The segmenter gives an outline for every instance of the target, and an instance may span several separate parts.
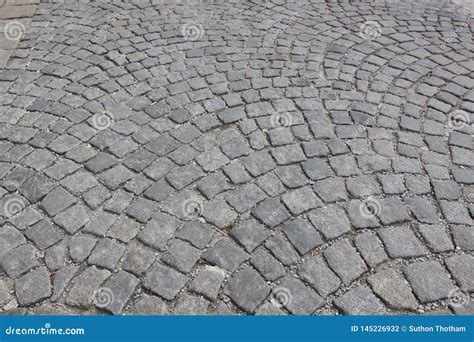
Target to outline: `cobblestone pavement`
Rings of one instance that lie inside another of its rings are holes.
[[[0,70],[6,66],[9,59],[17,46],[19,40],[16,36],[27,29],[31,23],[31,17],[36,10],[39,0],[0,0]]]
[[[474,87],[473,2],[421,1],[262,1],[116,1],[41,1],[29,29],[13,36],[22,39],[7,68],[0,75],[0,224],[0,306],[5,313],[118,314],[472,314],[474,285],[474,152],[473,147]]]

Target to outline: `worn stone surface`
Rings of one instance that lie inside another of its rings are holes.
[[[415,294],[422,303],[430,302],[441,299],[447,298],[450,293],[454,288],[453,282],[450,278],[448,273],[440,263],[435,261],[427,261],[425,262],[419,262],[409,265],[404,268],[404,272]]]
[[[228,238],[224,238],[220,240],[206,252],[204,253],[203,257],[212,264],[220,267],[230,272],[234,272],[241,263],[248,258],[248,254],[234,243]]]
[[[217,267],[209,266],[199,272],[198,274],[189,285],[190,290],[202,295],[206,297],[211,300],[216,300],[217,296],[225,277],[225,272]]]
[[[263,301],[270,292],[270,288],[261,276],[256,271],[249,267],[248,266],[234,275],[229,281],[225,290],[228,295],[232,298],[237,305],[246,311],[253,312],[258,305]]]
[[[350,290],[340,297],[335,300],[336,306],[342,310],[344,314],[353,315],[382,315],[388,313],[380,300],[379,300],[369,288],[365,286],[358,286]]]
[[[20,305],[25,306],[37,303],[51,296],[52,294],[50,275],[46,267],[41,267],[31,271],[20,278],[15,282],[15,293],[17,297],[18,301]]]
[[[446,259],[446,264],[452,276],[460,287],[466,291],[472,292],[474,288],[474,272],[472,267],[474,259],[474,257],[470,255],[465,254],[463,255],[453,256]]]
[[[77,276],[75,280],[74,284],[70,290],[66,298],[66,303],[70,305],[78,306],[87,307],[92,305],[94,301],[94,293],[110,275],[110,272],[106,270],[102,270],[94,267],[89,267]]]
[[[0,36],[0,266],[9,297],[0,289],[0,310],[17,302],[26,313],[39,314],[61,305],[67,313],[79,312],[123,314],[298,314],[417,313],[464,313],[447,299],[451,290],[472,290],[471,254],[474,249],[473,113],[472,14],[462,1],[406,3],[358,1],[348,4],[337,1],[262,1],[194,3],[153,1],[107,4],[87,0],[79,10],[74,2],[29,0],[0,8],[1,27],[16,21],[24,24],[17,37]],[[294,302],[275,306],[273,293],[284,283]],[[47,286],[46,271],[51,285],[16,294],[15,283],[30,280]],[[93,294],[112,294],[118,301],[100,307]],[[328,301],[320,310],[319,296]]]
[[[137,278],[127,272],[121,271],[110,277],[96,293],[95,298],[95,303],[96,307],[109,311],[114,314],[120,314],[127,303],[135,291],[135,289],[139,282]]]
[[[168,300],[174,299],[178,293],[184,286],[188,279],[182,274],[165,265],[159,264],[152,272],[147,275],[143,284],[145,288]]]
[[[350,243],[348,240],[344,239],[345,240],[340,240],[328,248],[324,253],[324,255],[329,265],[345,284],[349,284],[367,270],[367,267],[355,248]]]
[[[391,308],[400,309],[407,309],[416,310],[419,304],[412,292],[408,283],[402,275],[394,269],[387,269],[385,270],[381,270],[369,277],[368,281],[374,292],[384,300]]]
[[[341,283],[340,279],[333,273],[324,260],[322,256],[316,256],[318,257],[313,257],[303,264],[299,272],[299,275],[324,298],[336,291],[339,287]]]

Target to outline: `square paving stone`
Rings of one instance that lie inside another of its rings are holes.
[[[326,161],[323,159],[317,158],[313,158],[302,163],[303,170],[308,177],[313,180],[320,180],[328,177],[334,174]]]
[[[138,315],[154,315],[161,316],[166,314],[168,310],[167,305],[165,301],[158,297],[145,294],[142,294],[140,298],[137,302],[132,305],[130,311],[127,311],[127,314]]]
[[[472,255],[465,254],[461,255],[455,255],[445,259],[446,264],[453,277],[457,283],[463,290],[471,292],[474,291],[474,267],[473,269],[474,262],[474,258]]]
[[[36,251],[34,247],[28,244],[27,245],[23,245],[13,249],[2,258],[1,263],[1,267],[4,272],[11,278],[16,278],[22,275],[40,264],[36,256]]]
[[[190,164],[182,167],[176,170],[171,172],[166,178],[167,180],[175,189],[180,190],[201,178],[204,176],[204,173],[198,166]]]
[[[199,315],[206,315],[208,311],[208,307],[210,303],[207,299],[201,296],[197,296],[191,295],[187,293],[183,293],[182,295],[177,298],[175,306],[173,310],[173,315],[179,315],[177,316],[188,315],[194,316]]]
[[[92,188],[98,184],[98,182],[96,178],[88,172],[80,170],[75,173],[61,180],[61,184],[68,190],[73,193],[81,193],[86,191]]]
[[[283,202],[293,215],[298,215],[304,212],[315,208],[323,205],[322,201],[318,198],[310,187],[307,186],[302,188],[288,192],[282,195],[282,200]]]
[[[223,143],[221,147],[223,152],[228,158],[233,159],[247,155],[252,151],[249,146],[245,138],[241,137],[237,137]]]
[[[330,205],[325,207],[315,209],[308,214],[309,220],[310,218],[312,224],[323,234],[326,239],[333,239],[338,237],[349,231],[350,231],[350,223],[346,213],[345,213],[344,209],[336,205]]]
[[[258,204],[253,213],[257,219],[271,228],[275,227],[287,220],[290,216],[290,214],[279,200],[274,198],[270,198]]]
[[[129,206],[126,211],[127,215],[128,215],[142,223],[147,222],[152,216],[154,212],[158,207],[156,202],[143,198],[139,198]]]
[[[238,241],[247,251],[247,252],[251,252],[257,247],[261,244],[271,235],[270,231],[266,229],[258,222],[252,218],[235,226],[230,232],[229,235]]]
[[[375,215],[378,201],[379,200],[374,198],[370,197],[362,201],[357,199],[347,202],[346,208],[350,222],[356,228],[372,228],[380,226],[380,223]]]
[[[292,265],[297,263],[300,258],[297,252],[293,249],[292,245],[281,236],[277,235],[273,236],[266,241],[265,246],[276,258],[286,266]]]
[[[431,191],[430,183],[428,177],[422,176],[418,176],[408,175],[406,176],[405,177],[405,182],[406,186],[411,193],[415,195],[421,195],[430,193]]]
[[[246,157],[242,158],[242,163],[252,176],[256,177],[272,170],[275,168],[275,164],[268,152],[262,152],[256,152]]]
[[[443,200],[439,202],[442,211],[445,217],[448,222],[454,224],[473,225],[473,222],[466,208],[463,203],[447,201]]]
[[[356,250],[347,239],[343,239],[336,242],[325,250],[323,254],[332,270],[341,278],[345,285],[349,285],[353,281],[368,270],[363,260],[359,255]]]
[[[13,249],[25,243],[26,240],[22,233],[12,226],[6,223],[0,230],[0,262],[2,261],[3,257],[7,254]]]
[[[149,273],[143,282],[143,286],[154,293],[168,300],[173,300],[185,285],[187,281],[187,277],[171,268],[161,264],[160,264],[150,273]]]
[[[88,223],[90,219],[85,207],[83,205],[77,204],[64,211],[63,211],[54,217],[53,222],[62,228],[70,234],[74,234],[80,229],[87,223]]]
[[[298,251],[302,255],[304,255],[317,246],[318,246],[324,243],[318,231],[305,219],[301,218],[296,219],[284,225],[283,230],[288,239]]]
[[[111,270],[114,270],[121,257],[122,257],[126,250],[126,247],[111,239],[105,238],[99,241],[99,242],[88,259],[89,264],[95,265],[101,267]]]
[[[268,173],[262,176],[261,176],[257,179],[256,184],[270,196],[273,197],[278,195],[285,191],[286,189],[278,177],[273,173]]]
[[[211,201],[207,202],[203,205],[202,213],[201,214],[207,222],[216,226],[221,229],[223,229],[229,226],[236,221],[238,216],[224,201],[215,199]]]
[[[372,232],[365,232],[357,235],[354,240],[354,244],[363,258],[370,267],[373,267],[387,260],[388,258],[387,254],[381,242],[378,238],[376,234]]]
[[[132,201],[134,197],[132,193],[125,191],[120,189],[113,194],[112,198],[105,203],[104,208],[106,210],[116,214],[121,214],[123,210],[124,210],[129,206]]]
[[[89,233],[93,234],[97,236],[104,237],[107,231],[113,224],[117,218],[117,216],[108,212],[102,211],[98,211],[91,217],[89,222],[85,226],[82,231],[84,233]]]
[[[395,223],[402,222],[410,220],[410,216],[408,211],[401,200],[398,198],[386,198],[379,200],[381,210],[377,216],[384,225],[389,225]]]
[[[244,167],[240,161],[235,160],[226,166],[224,167],[223,171],[233,184],[242,184],[250,181],[251,179],[248,173],[246,172]]]
[[[382,269],[368,278],[368,281],[375,293],[387,303],[389,307],[402,310],[415,310],[418,308],[419,304],[405,278],[398,272],[394,269]]]
[[[217,267],[207,266],[203,269],[202,269],[189,285],[189,290],[200,294],[213,301],[216,300],[220,289],[225,278],[225,272]]]
[[[363,176],[359,176],[352,178],[348,178],[346,182],[347,187],[347,191],[349,191],[349,194],[356,198],[369,196],[376,195],[380,194],[382,191],[375,177],[376,176],[361,175]]]
[[[416,262],[404,267],[403,271],[415,294],[421,303],[426,303],[447,298],[454,287],[453,283],[448,273],[440,263],[436,261],[426,261],[424,262]]]
[[[230,280],[229,280],[225,289],[226,294],[234,301],[237,306],[250,313],[253,313],[259,304],[261,304],[270,292],[270,288],[262,277],[256,271],[249,267],[245,267],[245,268],[233,275]]]
[[[474,229],[470,226],[451,226],[451,232],[456,246],[459,247],[464,250],[470,251],[474,250]]]
[[[143,275],[157,258],[152,250],[142,246],[135,246],[130,249],[127,254],[122,264],[122,269],[126,271],[134,274],[138,276]]]
[[[225,197],[228,203],[239,213],[244,213],[252,208],[258,203],[265,199],[267,196],[257,185],[250,183],[241,186],[235,190],[228,193]]]
[[[406,190],[405,186],[403,182],[403,178],[402,175],[378,175],[378,178],[382,185],[383,191],[384,193],[389,195],[398,194],[404,193]]]
[[[245,111],[244,111],[243,107],[236,107],[234,108],[228,108],[224,110],[218,114],[219,119],[223,121],[226,124],[232,123],[237,121],[246,117]]]
[[[344,179],[341,177],[332,177],[317,181],[314,185],[314,190],[319,197],[325,202],[328,203],[340,201],[344,201],[348,199]]]
[[[389,256],[393,258],[402,258],[419,256],[426,255],[428,252],[422,243],[418,239],[411,228],[407,226],[398,226],[400,227],[381,228],[378,232],[385,246]]]
[[[55,188],[56,184],[51,181],[46,177],[42,175],[35,175],[28,180],[20,186],[19,190],[21,194],[31,202],[34,203],[38,201]]]
[[[65,246],[58,244],[49,248],[45,251],[45,256],[44,260],[46,265],[51,272],[52,272],[56,271],[64,267],[66,263],[66,250]]]
[[[174,239],[170,244],[167,251],[162,255],[161,260],[165,263],[175,268],[181,272],[185,273],[189,273],[199,259],[201,255],[201,251],[187,243],[178,239]]]
[[[309,315],[321,307],[324,303],[323,299],[315,292],[304,284],[301,280],[291,277],[287,277],[282,280],[279,286],[272,291],[273,301],[287,308],[293,315]]]
[[[18,302],[22,306],[26,306],[34,304],[40,302],[45,299],[51,297],[52,293],[50,275],[46,267],[40,267],[31,271],[15,281],[15,292]]]
[[[300,162],[306,160],[306,157],[300,145],[298,144],[294,144],[292,145],[288,145],[277,147],[272,149],[272,154],[276,161],[278,165],[286,165]]]
[[[202,167],[204,171],[208,172],[212,172],[223,167],[225,165],[230,161],[217,147],[215,147],[208,150],[201,154],[196,158],[196,162]]]
[[[36,210],[31,207],[29,207],[22,211],[21,215],[17,215],[10,218],[9,220],[16,228],[20,230],[24,230],[29,227],[36,223],[42,219],[43,219],[43,215],[41,214]],[[2,227],[6,229],[6,226]],[[0,258],[1,256],[1,251],[0,253]]]
[[[146,144],[145,147],[150,151],[160,157],[164,156],[171,152],[175,150],[180,146],[179,142],[168,134],[164,134]]]
[[[342,156],[337,156],[329,158],[330,165],[334,170],[338,176],[348,177],[351,176],[356,175],[360,172],[355,160],[354,157],[347,155],[340,155]]]
[[[204,249],[208,244],[211,240],[215,232],[215,230],[207,224],[196,220],[186,222],[180,230],[176,232],[176,237],[190,243],[194,246],[200,249]]]
[[[95,174],[102,172],[117,164],[118,160],[114,157],[111,155],[107,153],[100,153],[96,155],[96,156],[89,160],[84,164],[85,168]]]
[[[423,198],[406,198],[405,200],[410,210],[415,216],[417,220],[423,223],[433,223],[431,224],[438,223],[439,219],[436,207],[427,199]]]
[[[335,305],[341,309],[345,315],[386,315],[387,311],[381,302],[373,293],[368,287],[364,286],[358,286],[350,290],[340,297],[334,300]]]
[[[262,276],[271,281],[274,281],[282,277],[287,273],[283,265],[271,255],[267,252],[263,250],[260,250],[253,255],[250,261],[253,266],[257,269]]]
[[[314,256],[307,260],[302,266],[298,273],[302,279],[306,282],[320,294],[324,298],[333,293],[339,288],[341,284],[341,280],[335,275],[327,265],[323,257],[321,256]]]
[[[153,162],[157,157],[152,153],[144,149],[140,149],[127,155],[124,161],[125,166],[126,166],[132,170],[137,172],[141,172]]]
[[[423,224],[425,225],[419,225],[418,229],[426,243],[429,249],[436,253],[444,252],[453,250],[454,246],[451,240],[446,231],[442,226],[438,225],[429,225]]]
[[[140,224],[132,220],[123,214],[122,216],[117,219],[113,225],[107,232],[108,237],[114,238],[122,242],[127,243],[131,241],[138,233],[140,229]]]
[[[118,165],[98,175],[98,180],[111,190],[115,190],[124,183],[129,180],[132,179],[135,174],[131,171],[122,165]]]
[[[144,170],[144,174],[145,174],[149,177],[154,180],[158,180],[162,178],[171,171],[173,167],[175,164],[167,158],[163,157],[164,158],[159,158],[154,161],[151,165]]]
[[[53,291],[53,295],[51,298],[51,300],[55,301],[62,296],[67,287],[79,270],[79,266],[69,265],[55,272],[54,276]]]
[[[42,210],[43,208],[49,216],[53,216],[63,210],[67,208],[71,205],[76,202],[76,199],[66,190],[63,187],[59,186],[51,192],[45,197],[41,203]]]
[[[47,248],[61,240],[61,236],[54,228],[50,222],[46,220],[42,220],[26,230],[25,232],[25,236],[32,241],[33,241],[38,249],[43,250]]]
[[[85,235],[77,235],[72,237],[69,241],[68,245],[69,255],[72,259],[76,261],[81,262],[87,259],[97,243],[97,238],[91,236]]]
[[[461,192],[458,184],[453,180],[441,180],[437,181],[432,181],[435,194],[439,201],[440,200],[444,199],[447,200],[457,200],[460,198]]]
[[[66,304],[72,305],[72,306],[89,307],[93,304],[95,294],[97,290],[101,285],[111,274],[109,271],[105,270],[98,269],[94,267],[89,267],[84,270],[75,280],[74,284],[71,289],[70,289],[66,298]]]
[[[206,252],[204,253],[203,258],[212,264],[220,267],[226,270],[231,273],[235,271],[241,263],[249,258],[248,254],[238,247],[228,238],[222,238],[213,246]]]
[[[207,177],[201,182],[198,185],[199,191],[209,199],[211,199],[215,196],[222,192],[231,188],[231,187],[227,179],[221,171],[219,171]]]
[[[306,175],[304,175],[299,165],[290,165],[286,166],[282,166],[278,167],[275,171],[276,174],[280,179],[284,186],[291,189],[300,187],[308,183],[309,181]]]
[[[111,194],[108,189],[103,186],[97,186],[87,191],[84,195],[83,193],[83,198],[85,202],[90,208],[94,210],[98,208],[102,203],[111,197]]]
[[[164,181],[159,181],[157,182],[156,182],[146,190],[144,194],[145,196],[146,197],[159,202],[161,201],[170,195],[174,190],[171,186],[170,186]]]
[[[127,303],[131,298],[140,280],[128,273],[123,271],[120,271],[112,275],[95,294],[95,306],[101,309],[106,310],[116,315],[120,314]]]

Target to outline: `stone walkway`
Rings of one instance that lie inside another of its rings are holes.
[[[473,314],[474,270],[474,153],[473,146],[474,94],[474,9],[471,1],[341,1],[303,0],[201,1],[197,0],[77,1],[42,1],[0,77],[0,312],[20,314],[315,314]]]
[[[6,67],[9,59],[13,53],[22,35],[30,25],[32,16],[36,10],[39,0],[0,0],[0,70]]]

